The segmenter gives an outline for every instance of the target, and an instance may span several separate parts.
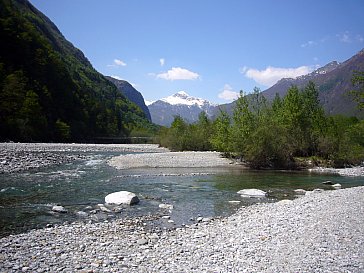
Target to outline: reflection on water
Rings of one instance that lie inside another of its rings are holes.
[[[117,170],[107,165],[105,161],[116,153],[93,153],[89,160],[71,163],[60,166],[34,171],[0,175],[0,236],[56,223],[79,220],[87,221],[92,220],[103,220],[112,217],[138,216],[151,214],[170,215],[172,220],[178,225],[192,223],[191,220],[199,216],[208,217],[224,216],[233,213],[237,208],[257,202],[273,202],[280,199],[294,198],[293,190],[299,188],[310,190],[317,188],[328,188],[322,182],[329,180],[335,183],[340,183],[344,187],[349,187],[357,185],[364,185],[363,178],[344,177],[329,175],[319,175],[306,172],[258,171],[250,171],[227,168],[199,169],[149,169]],[[96,213],[97,204],[104,203],[104,197],[109,193],[123,190],[131,191],[139,195],[141,201],[138,205],[130,207],[124,207],[112,213]],[[258,188],[268,192],[268,198],[262,200],[241,198],[236,192],[245,188]],[[59,214],[51,212],[52,206],[58,204],[63,206],[70,212],[66,214]],[[173,204],[174,208],[171,213],[158,208],[161,203]],[[78,213],[83,210],[88,216]]]

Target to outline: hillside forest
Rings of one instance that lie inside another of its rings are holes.
[[[364,121],[355,117],[337,116],[327,116],[320,104],[318,91],[314,83],[310,82],[302,91],[295,86],[289,88],[287,94],[282,98],[277,94],[272,102],[268,102],[257,87],[251,95],[246,95],[241,91],[231,118],[224,109],[220,109],[220,113],[214,121],[210,121],[204,112],[200,114],[199,119],[196,123],[188,124],[180,117],[176,116],[170,128],[163,128],[160,133],[159,141],[161,145],[176,151],[193,150],[214,150],[222,152],[227,156],[233,157],[244,162],[253,168],[283,168],[287,169],[303,167],[307,165],[347,166],[353,164],[360,164],[364,158]],[[363,108],[364,80],[364,73],[356,73],[353,79],[353,83],[356,88],[352,93],[358,102],[358,107]]]
[[[124,97],[112,83],[94,69],[83,53],[66,40],[54,24],[27,1],[19,0],[15,1],[5,0],[0,0],[0,131],[0,141],[56,141],[63,142],[74,141],[78,142],[91,140],[96,137],[127,136],[135,129],[151,126],[141,109]]]

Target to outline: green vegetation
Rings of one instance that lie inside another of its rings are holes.
[[[198,123],[188,125],[182,118],[177,116],[169,129],[165,127],[160,134],[160,144],[177,151],[190,150],[218,150],[226,155],[239,158],[254,168],[296,168],[302,165],[302,158],[318,163],[319,162],[334,166],[344,166],[348,164],[359,164],[364,158],[364,121],[342,116],[326,116],[319,102],[318,92],[312,81],[301,91],[295,86],[290,87],[284,99],[277,96],[270,104],[256,87],[250,96],[242,93],[237,101],[232,118],[223,109],[213,123],[208,120],[205,114],[201,114]]]
[[[0,131],[0,140],[27,141],[84,141],[91,140],[96,137],[119,136],[128,136],[130,132],[150,126],[141,109],[126,99],[108,80],[95,70],[83,54],[64,38],[55,25],[28,2],[23,0],[0,0]]]
[[[355,87],[357,87],[357,90],[355,90],[351,91],[351,93],[354,97],[356,101],[358,104],[358,108],[363,110],[364,108],[364,71],[357,71],[359,72],[355,72],[353,78],[352,77],[352,82]]]

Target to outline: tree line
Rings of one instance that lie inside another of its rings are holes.
[[[244,161],[253,168],[296,168],[309,161],[315,164],[325,164],[333,166],[344,166],[350,164],[360,164],[364,158],[364,121],[354,117],[336,116],[327,116],[319,102],[318,91],[311,81],[303,90],[299,90],[296,86],[292,86],[283,98],[277,94],[272,102],[268,102],[259,89],[255,88],[252,94],[247,95],[242,92],[235,103],[235,107],[232,117],[222,108],[214,121],[209,120],[204,112],[201,113],[197,122],[193,124],[187,124],[181,117],[176,116],[170,128],[163,128],[160,132],[159,137],[160,145],[164,146],[176,151],[193,150],[215,150],[223,153],[227,156],[234,157]],[[363,82],[359,83],[363,87]]]

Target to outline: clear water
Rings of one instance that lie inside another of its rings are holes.
[[[118,217],[130,217],[155,214],[161,215],[170,215],[175,225],[189,224],[198,217],[212,217],[229,215],[242,206],[258,202],[272,202],[282,199],[291,199],[295,197],[293,190],[299,188],[310,190],[317,188],[330,189],[321,183],[328,180],[334,183],[340,183],[345,188],[364,184],[364,179],[360,177],[344,177],[333,175],[314,174],[305,172],[261,171],[252,171],[228,168],[198,169],[183,168],[179,169],[149,169],[117,170],[107,165],[106,161],[118,153],[103,153],[99,152],[90,154],[90,159],[38,170],[11,174],[0,174],[0,236],[21,232],[34,228],[42,227],[48,224],[62,223],[66,221],[77,221],[102,220]],[[88,212],[97,208],[97,204],[104,203],[104,197],[109,193],[123,190],[130,191],[137,194],[141,200],[138,205],[122,208],[121,212],[90,214],[90,217],[82,218],[77,215],[77,211],[84,211]],[[258,188],[268,192],[268,199],[243,199],[235,192],[246,188]],[[57,204],[62,205],[68,210],[68,214],[60,214],[51,212],[52,206]],[[162,210],[157,206],[162,203],[172,204],[174,208],[171,212]],[[168,226],[167,220],[160,220],[158,224]]]

